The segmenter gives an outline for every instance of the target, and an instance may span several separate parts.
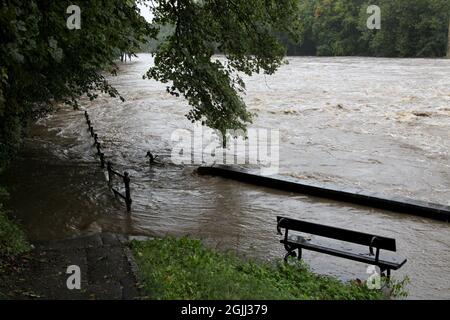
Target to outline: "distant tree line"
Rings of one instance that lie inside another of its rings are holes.
[[[300,0],[301,41],[297,43],[290,41],[282,34],[278,35],[286,47],[289,55],[347,56],[359,55],[364,56],[407,57],[442,57],[446,55],[450,14],[450,0],[444,0],[320,0]],[[368,30],[367,25],[367,20],[370,16],[367,12],[368,5],[378,5],[381,9],[381,30]]]
[[[300,4],[299,8],[300,24],[300,42],[294,42],[289,35],[281,33],[276,34],[287,50],[287,55],[348,56],[411,57],[442,57],[447,54],[448,46],[450,15],[450,0],[303,0],[298,0]],[[147,52],[154,52],[161,42],[175,31],[173,26],[161,26],[159,38],[150,40],[140,49]],[[368,6],[376,4],[381,10],[381,30],[371,30],[367,28],[367,19],[371,16],[367,12]]]

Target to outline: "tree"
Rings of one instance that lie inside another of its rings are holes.
[[[291,55],[325,55],[334,56],[351,55],[400,57],[443,57],[447,51],[447,42],[450,1],[446,0],[379,0],[375,3],[370,0],[301,0],[300,9],[300,44],[290,43],[282,33],[280,37]],[[367,6],[377,4],[381,9],[381,30],[368,30],[367,25]]]
[[[192,108],[186,116],[193,122],[199,121],[205,125],[225,133],[226,129],[245,129],[247,124],[251,121],[251,117],[240,94],[244,92],[245,85],[239,73],[250,75],[257,73],[273,74],[281,64],[286,51],[276,34],[280,32],[284,32],[295,38],[298,33],[299,0],[204,0],[200,1],[190,0],[156,0],[150,2],[155,25],[171,25],[175,27],[174,33],[165,39],[154,52],[155,65],[147,72],[146,76],[169,84],[166,91],[176,96],[185,96]],[[227,61],[221,61],[213,56],[217,50],[225,55]]]
[[[77,98],[82,94],[87,94],[93,99],[100,90],[114,96],[119,96],[118,92],[110,86],[102,74],[103,71],[115,72],[116,68],[115,61],[121,52],[134,52],[146,35],[153,35],[153,30],[140,15],[134,0],[80,0],[76,2],[81,7],[82,23],[80,30],[69,30],[66,25],[66,11],[72,1],[61,0],[57,1],[47,0],[0,0],[0,7],[0,142],[0,170],[7,157],[17,149],[24,128],[29,120],[50,108],[55,102],[64,101],[76,106]]]
[[[76,106],[78,97],[84,93],[94,100],[100,90],[114,97],[120,97],[119,92],[109,85],[101,72],[107,71],[113,73],[117,70],[116,61],[122,52],[135,53],[142,43],[150,39],[156,39],[160,28],[171,25],[175,28],[155,50],[155,66],[145,75],[166,83],[171,82],[168,91],[172,94],[186,97],[193,109],[187,115],[191,121],[201,121],[208,126],[224,131],[229,128],[244,128],[251,118],[240,95],[246,88],[238,73],[242,72],[249,75],[256,72],[271,74],[281,65],[285,50],[276,37],[277,31],[295,35],[299,0],[125,0],[78,0],[77,4],[81,9],[82,21],[81,30],[69,30],[66,26],[66,10],[72,3],[67,0],[0,0],[0,128],[0,168],[4,159],[18,147],[23,130],[29,120],[56,102],[63,101]],[[155,24],[151,25],[140,16],[137,3],[146,3],[151,6],[155,19]],[[227,56],[227,62],[223,63],[211,57],[217,48]]]
[[[441,57],[445,55],[447,38],[447,25],[450,8],[450,2],[446,0],[379,0],[378,5],[380,6],[382,14],[382,25],[381,30],[372,31],[366,29],[362,31],[364,36],[369,43],[369,54],[377,56],[406,57]],[[369,0],[366,4],[370,4]]]
[[[350,1],[346,0],[321,0],[316,2],[316,8],[314,14],[314,22],[312,27],[313,35],[316,40],[317,46],[317,54],[331,56],[336,55],[340,56],[353,55],[360,55],[364,53],[366,45],[361,42],[361,36],[358,29],[359,25],[359,14],[365,0],[354,0]]]

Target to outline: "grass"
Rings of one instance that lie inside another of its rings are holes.
[[[137,241],[131,242],[131,247],[139,268],[144,287],[150,299],[190,299],[194,300],[227,299],[274,299],[293,300],[291,299],[349,300],[382,299],[383,295],[380,291],[370,290],[363,285],[359,285],[355,283],[344,283],[335,278],[317,275],[311,272],[304,263],[287,264],[280,262],[270,264],[262,262],[244,260],[230,253],[221,253],[205,248],[200,241],[188,238],[175,239],[170,237],[161,240]]]

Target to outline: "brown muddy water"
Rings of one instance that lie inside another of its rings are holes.
[[[142,79],[142,75],[152,63],[151,55],[142,54],[136,61],[122,65],[119,75],[110,79],[126,99],[125,103],[102,96],[93,103],[83,98],[80,104],[87,109],[108,158],[115,164],[117,169],[130,171],[132,178],[133,213],[127,216],[123,205],[113,197],[107,186],[105,175],[99,167],[82,112],[63,107],[57,112],[37,122],[26,141],[20,158],[4,176],[11,194],[10,206],[34,240],[55,239],[101,230],[147,236],[190,235],[201,238],[211,246],[262,259],[280,258],[284,254],[275,229],[276,215],[284,215],[314,222],[379,234],[396,238],[399,255],[408,259],[407,264],[399,271],[393,273],[398,280],[407,274],[411,280],[408,290],[411,298],[450,299],[450,230],[448,224],[421,218],[268,189],[212,177],[197,177],[194,166],[175,166],[170,161],[172,131],[180,128],[192,130],[192,125],[183,117],[188,109],[186,102],[165,93],[165,85]],[[450,205],[450,60],[345,58],[293,58],[273,77],[257,76],[247,79],[247,94],[245,98],[250,110],[258,114],[252,127],[280,129],[280,173],[308,181],[315,181],[377,193],[407,197]],[[316,272],[336,276],[344,280],[367,279],[366,265],[324,255],[305,252],[304,258]],[[144,154],[149,150],[161,156],[163,165],[148,167]]]

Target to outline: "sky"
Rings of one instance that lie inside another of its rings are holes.
[[[149,22],[151,22],[153,15],[151,13],[149,8],[143,5],[140,5],[139,3],[138,7],[139,7],[141,11],[141,15]]]

